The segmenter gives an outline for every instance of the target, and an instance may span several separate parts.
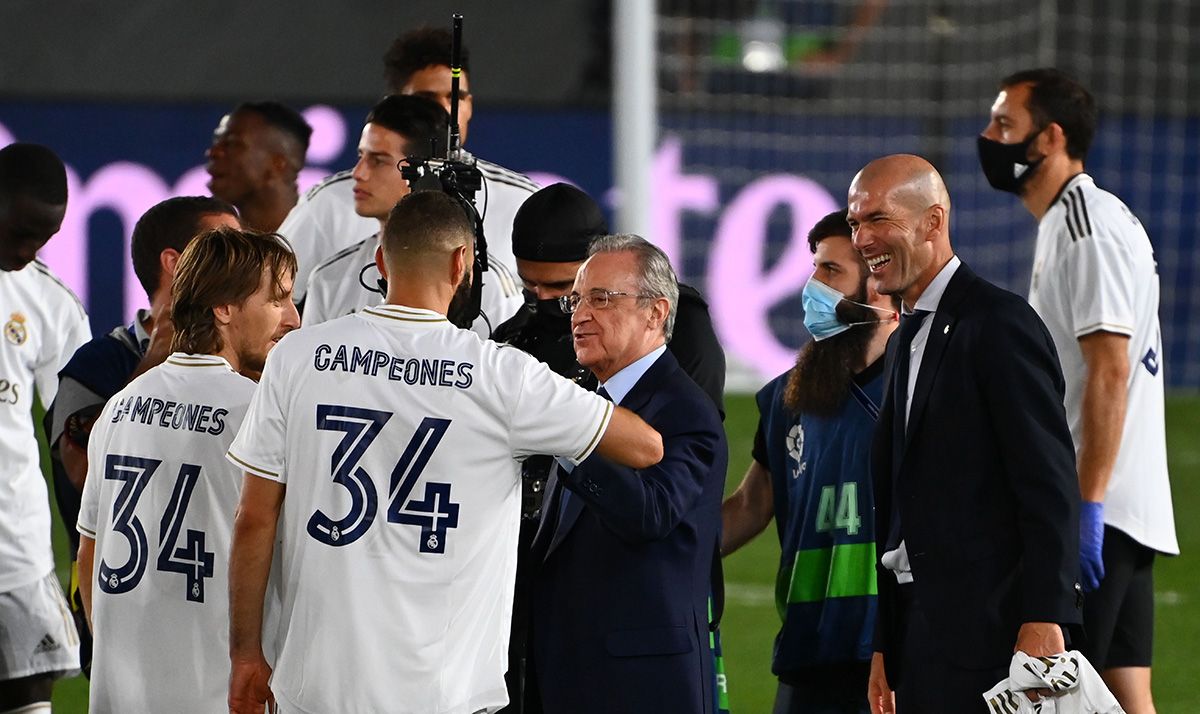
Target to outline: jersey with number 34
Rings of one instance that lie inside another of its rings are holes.
[[[97,421],[89,442],[89,465],[77,530],[96,541],[92,595],[95,643],[90,695],[92,711],[204,713],[225,710],[229,676],[227,572],[232,527],[243,475],[223,457],[241,423],[256,385],[234,371],[223,358],[175,353],[163,364],[140,376],[108,402]]]
[[[506,701],[504,681],[515,572],[520,493],[518,459],[532,454],[555,454],[582,461],[596,445],[610,418],[612,404],[556,375],[527,354],[456,328],[435,312],[385,304],[287,335],[270,355],[260,385],[229,457],[252,474],[286,484],[280,528],[282,606],[278,657],[270,687],[283,706],[300,712],[462,714],[497,711]]]

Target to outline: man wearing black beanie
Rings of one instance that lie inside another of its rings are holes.
[[[598,388],[595,376],[576,361],[571,331],[571,316],[560,309],[559,298],[571,293],[578,268],[585,262],[592,239],[609,233],[603,213],[594,200],[583,191],[562,182],[541,189],[525,200],[515,215],[512,231],[512,247],[525,298],[525,306],[493,332],[492,340],[510,344],[546,363],[552,370],[590,390]],[[503,712],[522,714],[541,711],[540,700],[529,665],[528,639],[531,614],[531,585],[538,557],[530,557],[530,548],[539,523],[546,482],[553,460],[547,456],[532,456],[522,464],[522,513],[509,665],[507,676],[510,704]],[[706,302],[694,288],[681,284],[674,334],[667,346],[681,366],[714,401],[723,419],[723,396],[725,377],[725,356],[715,334]]]

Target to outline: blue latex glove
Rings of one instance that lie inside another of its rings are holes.
[[[1104,532],[1103,503],[1083,501],[1081,505],[1080,520],[1080,564],[1082,585],[1085,591],[1090,592],[1097,589],[1105,574],[1102,556]]]

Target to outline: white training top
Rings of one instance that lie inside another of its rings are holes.
[[[1087,370],[1078,339],[1099,330],[1129,336],[1128,351],[1130,370],[1127,392],[1127,408],[1119,452],[1105,498],[1105,522],[1156,551],[1178,554],[1168,474],[1165,434],[1163,356],[1159,316],[1159,281],[1151,243],[1141,223],[1115,195],[1097,188],[1091,176],[1079,174],[1067,183],[1039,224],[1029,301],[1046,324],[1055,343],[1066,380],[1065,408],[1076,450],[1080,449],[1083,424],[1082,403]]]
[[[292,298],[298,303],[306,297],[308,280],[314,268],[340,251],[379,231],[378,219],[360,216],[355,212],[353,197],[353,179],[350,171],[343,171],[324,179],[299,199],[277,231],[288,239],[297,257],[298,266]],[[482,219],[489,257],[516,275],[516,265],[512,250],[511,229],[516,212],[525,199],[538,189],[537,185],[523,175],[477,158],[477,167],[483,176],[483,187],[475,196],[475,204]]]
[[[507,701],[504,681],[515,574],[520,497],[519,459],[532,454],[562,454],[580,462],[595,448],[611,416],[611,403],[556,375],[529,355],[454,327],[436,312],[387,304],[288,334],[272,352],[246,420],[228,455],[249,473],[287,484],[280,522],[282,607],[272,691],[289,710],[310,713],[472,714],[499,710]]]
[[[93,712],[170,712],[204,714],[226,710],[230,666],[228,636],[228,558],[235,512],[241,489],[242,472],[224,458],[256,388],[253,381],[235,372],[222,357],[174,353],[162,364],[146,372],[109,400],[95,424],[88,446],[89,468],[76,529],[95,541],[94,574],[80,574],[93,580],[92,612],[94,640],[90,698]]]
[[[37,259],[19,271],[0,271],[0,319],[3,335],[0,339],[0,594],[42,579],[54,569],[51,541],[51,517],[46,482],[40,469],[39,454],[31,413],[35,385],[43,406],[51,404],[58,390],[58,373],[79,347],[91,339],[87,317],[77,297]]]
[[[305,326],[310,326],[353,313],[365,307],[379,304],[383,299],[381,293],[365,288],[363,284],[375,286],[382,276],[375,265],[375,255],[379,242],[378,233],[339,252],[313,270],[308,283],[308,292],[305,302],[303,320]],[[472,329],[486,339],[490,337],[493,330],[514,315],[524,305],[524,297],[514,278],[507,268],[488,256],[489,269],[482,274],[481,308],[479,316],[472,325]]]

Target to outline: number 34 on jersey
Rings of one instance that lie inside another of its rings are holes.
[[[332,481],[345,488],[351,501],[348,511],[336,519],[318,508],[309,519],[306,528],[309,535],[321,543],[337,547],[349,545],[364,535],[375,520],[378,509],[378,494],[374,479],[360,464],[362,459],[385,425],[393,416],[392,412],[355,407],[323,404],[317,406],[317,430],[341,432],[345,434],[335,448],[331,461]],[[449,419],[424,417],[390,473],[386,522],[419,527],[419,553],[444,554],[448,530],[458,526],[459,504],[451,500],[451,483],[427,481],[420,499],[411,494],[451,423]]]
[[[121,483],[113,504],[112,531],[125,539],[128,546],[128,558],[115,565],[103,558],[97,568],[97,583],[103,592],[114,595],[129,592],[136,588],[144,576],[150,555],[149,545],[145,527],[136,512],[137,505],[146,487],[161,465],[161,460],[131,456],[109,454],[105,460],[104,478]],[[185,516],[195,487],[201,473],[201,466],[184,463],[179,470],[170,499],[160,521],[156,566],[158,571],[183,574],[186,579],[185,596],[188,601],[204,603],[204,580],[213,576],[215,553],[205,550],[206,533],[201,530],[189,529],[182,535]]]

